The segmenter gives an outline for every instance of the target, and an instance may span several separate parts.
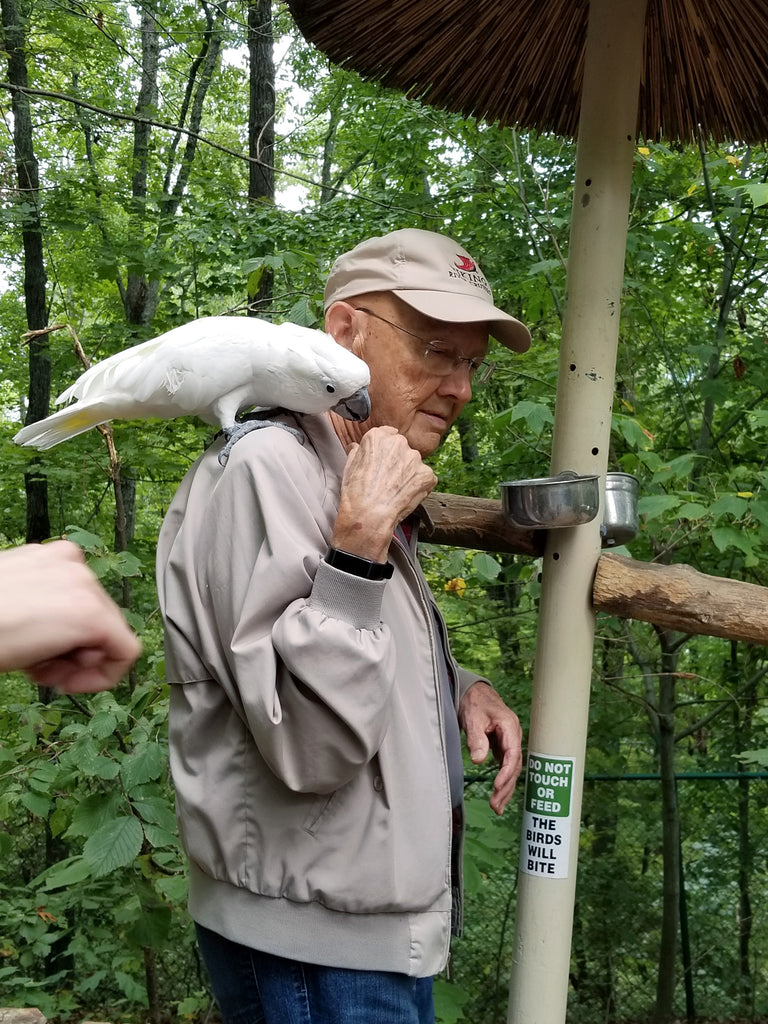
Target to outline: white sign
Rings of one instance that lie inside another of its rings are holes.
[[[571,800],[574,769],[574,759],[529,753],[527,769],[520,865],[522,871],[529,874],[552,878],[567,878],[569,861],[572,820],[571,815]]]

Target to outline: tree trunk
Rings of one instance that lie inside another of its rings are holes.
[[[160,1024],[162,1017],[155,949],[145,946],[142,950],[145,973],[145,979],[149,1008],[149,1019],[152,1024]]]
[[[274,199],[274,131],[275,109],[275,78],[271,0],[250,0],[248,7],[249,91],[249,199],[253,201],[265,200],[271,203]]]
[[[459,435],[462,461],[464,464],[471,465],[476,463],[479,458],[479,449],[477,443],[477,438],[474,419],[468,415],[466,416],[460,416],[456,422],[456,427]]]
[[[739,1012],[746,1016],[754,1013],[754,981],[751,968],[750,954],[753,920],[751,897],[751,885],[754,855],[750,832],[750,779],[738,778],[737,784],[738,880],[739,899],[738,914],[739,942]],[[734,703],[734,735],[737,751],[748,749],[752,746],[754,714],[758,707],[757,686],[759,675],[753,673],[753,681]],[[730,678],[735,685],[751,674],[755,663],[754,650],[745,649],[743,658],[739,660],[739,645],[731,643]]]
[[[743,1014],[751,1014],[754,1010],[754,985],[750,961],[750,949],[753,921],[750,891],[752,853],[749,822],[750,786],[749,779],[739,778],[737,782],[738,790],[738,840],[739,844],[738,873],[739,901],[738,917],[739,931],[739,1011]]]
[[[722,368],[723,354],[727,346],[727,329],[736,292],[734,285],[737,264],[742,257],[741,245],[737,233],[738,218],[734,216],[731,221],[731,230],[728,234],[721,228],[719,234],[723,256],[723,262],[719,290],[718,314],[713,337],[713,351],[708,362],[705,379],[710,381],[716,379]],[[707,394],[702,404],[702,418],[698,437],[694,446],[697,452],[706,453],[717,447],[712,428],[717,403],[713,395]],[[700,142],[703,181],[714,212],[715,206],[710,187],[706,151]],[[740,174],[746,177],[752,156],[748,150],[740,166]],[[692,476],[695,481],[704,471],[705,459],[695,462]],[[736,189],[733,199],[734,208],[739,208],[745,199]]]
[[[126,551],[133,540],[135,531],[136,505],[136,471],[131,467],[120,464],[114,479],[116,507],[114,545],[116,551]],[[121,605],[129,610],[132,605],[131,579],[125,575],[122,579]],[[131,669],[130,677],[132,688],[135,682],[135,669]]]
[[[24,90],[27,86],[27,78],[25,26],[16,0],[2,0],[1,8],[4,46],[7,54],[9,83],[16,87],[11,94],[14,126],[14,142],[24,261],[24,288],[27,324],[30,330],[39,330],[47,326],[46,275],[44,257],[42,225],[39,206],[39,170],[34,151],[32,122],[29,100]],[[46,417],[49,411],[51,370],[48,335],[40,335],[29,342],[29,392],[26,423],[32,423]],[[47,478],[35,469],[40,464],[35,460],[25,475],[27,506],[26,541],[31,542],[43,541],[50,536]]]
[[[275,110],[275,74],[273,53],[272,0],[248,0],[249,91],[249,199],[251,203],[274,204],[274,132]],[[258,315],[271,305],[273,292],[273,272],[268,267],[261,278],[257,292],[249,298],[248,315]]]
[[[46,275],[43,242],[43,232],[39,204],[39,169],[35,155],[31,112],[28,97],[22,90],[27,87],[26,43],[25,26],[16,0],[0,0],[4,46],[8,59],[8,80],[16,88],[12,94],[18,197],[20,201],[24,268],[24,290],[27,326],[30,331],[39,331],[47,326]],[[51,369],[48,334],[41,334],[29,340],[29,395],[25,423],[34,423],[49,414]],[[35,458],[25,476],[27,508],[26,540],[33,543],[45,540],[50,536],[47,477],[36,471],[39,461]],[[53,943],[46,958],[46,972],[52,976],[60,969],[73,970],[73,958],[67,953],[68,939],[61,939]],[[45,862],[46,868],[67,856],[69,851],[61,837],[54,837],[46,822]],[[37,687],[41,703],[49,703],[53,695],[49,687]]]
[[[661,779],[662,815],[663,903],[655,1014],[654,1019],[659,1024],[671,1021],[673,1017],[679,925],[680,877],[680,827],[675,775],[675,719],[676,669],[678,657],[673,634],[665,630],[657,630],[661,651],[661,671],[659,677],[658,725],[659,729],[659,758]]]
[[[599,923],[592,937],[592,955],[600,970],[593,983],[595,994],[601,1008],[601,1020],[606,1024],[615,1021],[617,1012],[616,981],[613,959],[613,944],[612,923],[614,894],[611,887],[605,887],[598,894],[596,907]],[[590,848],[591,863],[598,879],[607,879],[612,872],[604,867],[612,864],[616,849],[620,815],[618,787],[613,786],[594,801],[593,820],[589,823],[595,837]],[[612,635],[602,641],[602,665],[601,678],[610,680],[616,685],[621,685],[624,668],[624,651]],[[604,754],[611,754],[618,759],[620,754],[620,744],[614,729],[603,729],[598,721],[593,727],[598,735],[603,735],[602,749]]]
[[[330,119],[323,143],[323,153],[321,171],[321,185],[320,202],[321,206],[331,200],[336,193],[332,183],[332,171],[334,159],[336,137],[340,116],[339,110],[341,105],[335,101],[329,108]]]
[[[142,5],[141,26],[142,54],[141,84],[135,112],[140,120],[135,121],[131,186],[132,196],[131,207],[134,230],[138,238],[143,237],[147,194],[149,147],[151,132],[150,119],[156,116],[158,96],[159,34],[157,14],[152,3],[148,2]],[[150,323],[156,308],[158,296],[158,279],[149,279],[145,272],[129,271],[125,293],[125,312],[128,323],[134,325],[144,325]]]

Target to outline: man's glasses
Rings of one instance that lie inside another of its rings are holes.
[[[424,346],[423,357],[428,363],[429,372],[433,373],[438,376],[448,376],[465,364],[467,368],[469,377],[473,384],[484,384],[491,378],[495,369],[495,363],[484,359],[475,359],[457,354],[444,348],[443,343],[437,340],[428,340],[396,323],[365,307],[354,307],[365,313],[412,337]]]

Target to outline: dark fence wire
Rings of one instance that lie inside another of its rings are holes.
[[[676,975],[676,1019],[692,1021],[730,1020],[764,1022],[768,1015],[768,868],[768,786],[749,786],[750,864],[740,864],[734,814],[735,789],[729,783],[768,781],[768,771],[676,772],[680,820],[680,913],[679,954]],[[653,789],[636,783],[661,783],[659,772],[585,773],[568,1013],[568,1024],[633,1024],[653,1020],[662,907],[661,798]],[[508,868],[491,873],[481,891],[468,895],[467,930],[454,949],[452,978],[471,994],[462,1018],[470,1024],[503,1024],[505,1020],[512,949],[519,839],[508,855]],[[745,866],[752,909],[749,924],[749,973],[745,976],[740,919]],[[474,795],[493,778],[493,770],[468,773],[464,781]],[[524,774],[514,815],[520,818]],[[630,783],[627,793],[611,784]],[[616,794],[611,805],[605,786]]]

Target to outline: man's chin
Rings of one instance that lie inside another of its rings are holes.
[[[411,447],[418,451],[422,458],[426,458],[434,454],[438,451],[445,441],[451,429],[449,428],[443,432],[435,431],[430,431],[420,432],[418,437],[408,438]]]

